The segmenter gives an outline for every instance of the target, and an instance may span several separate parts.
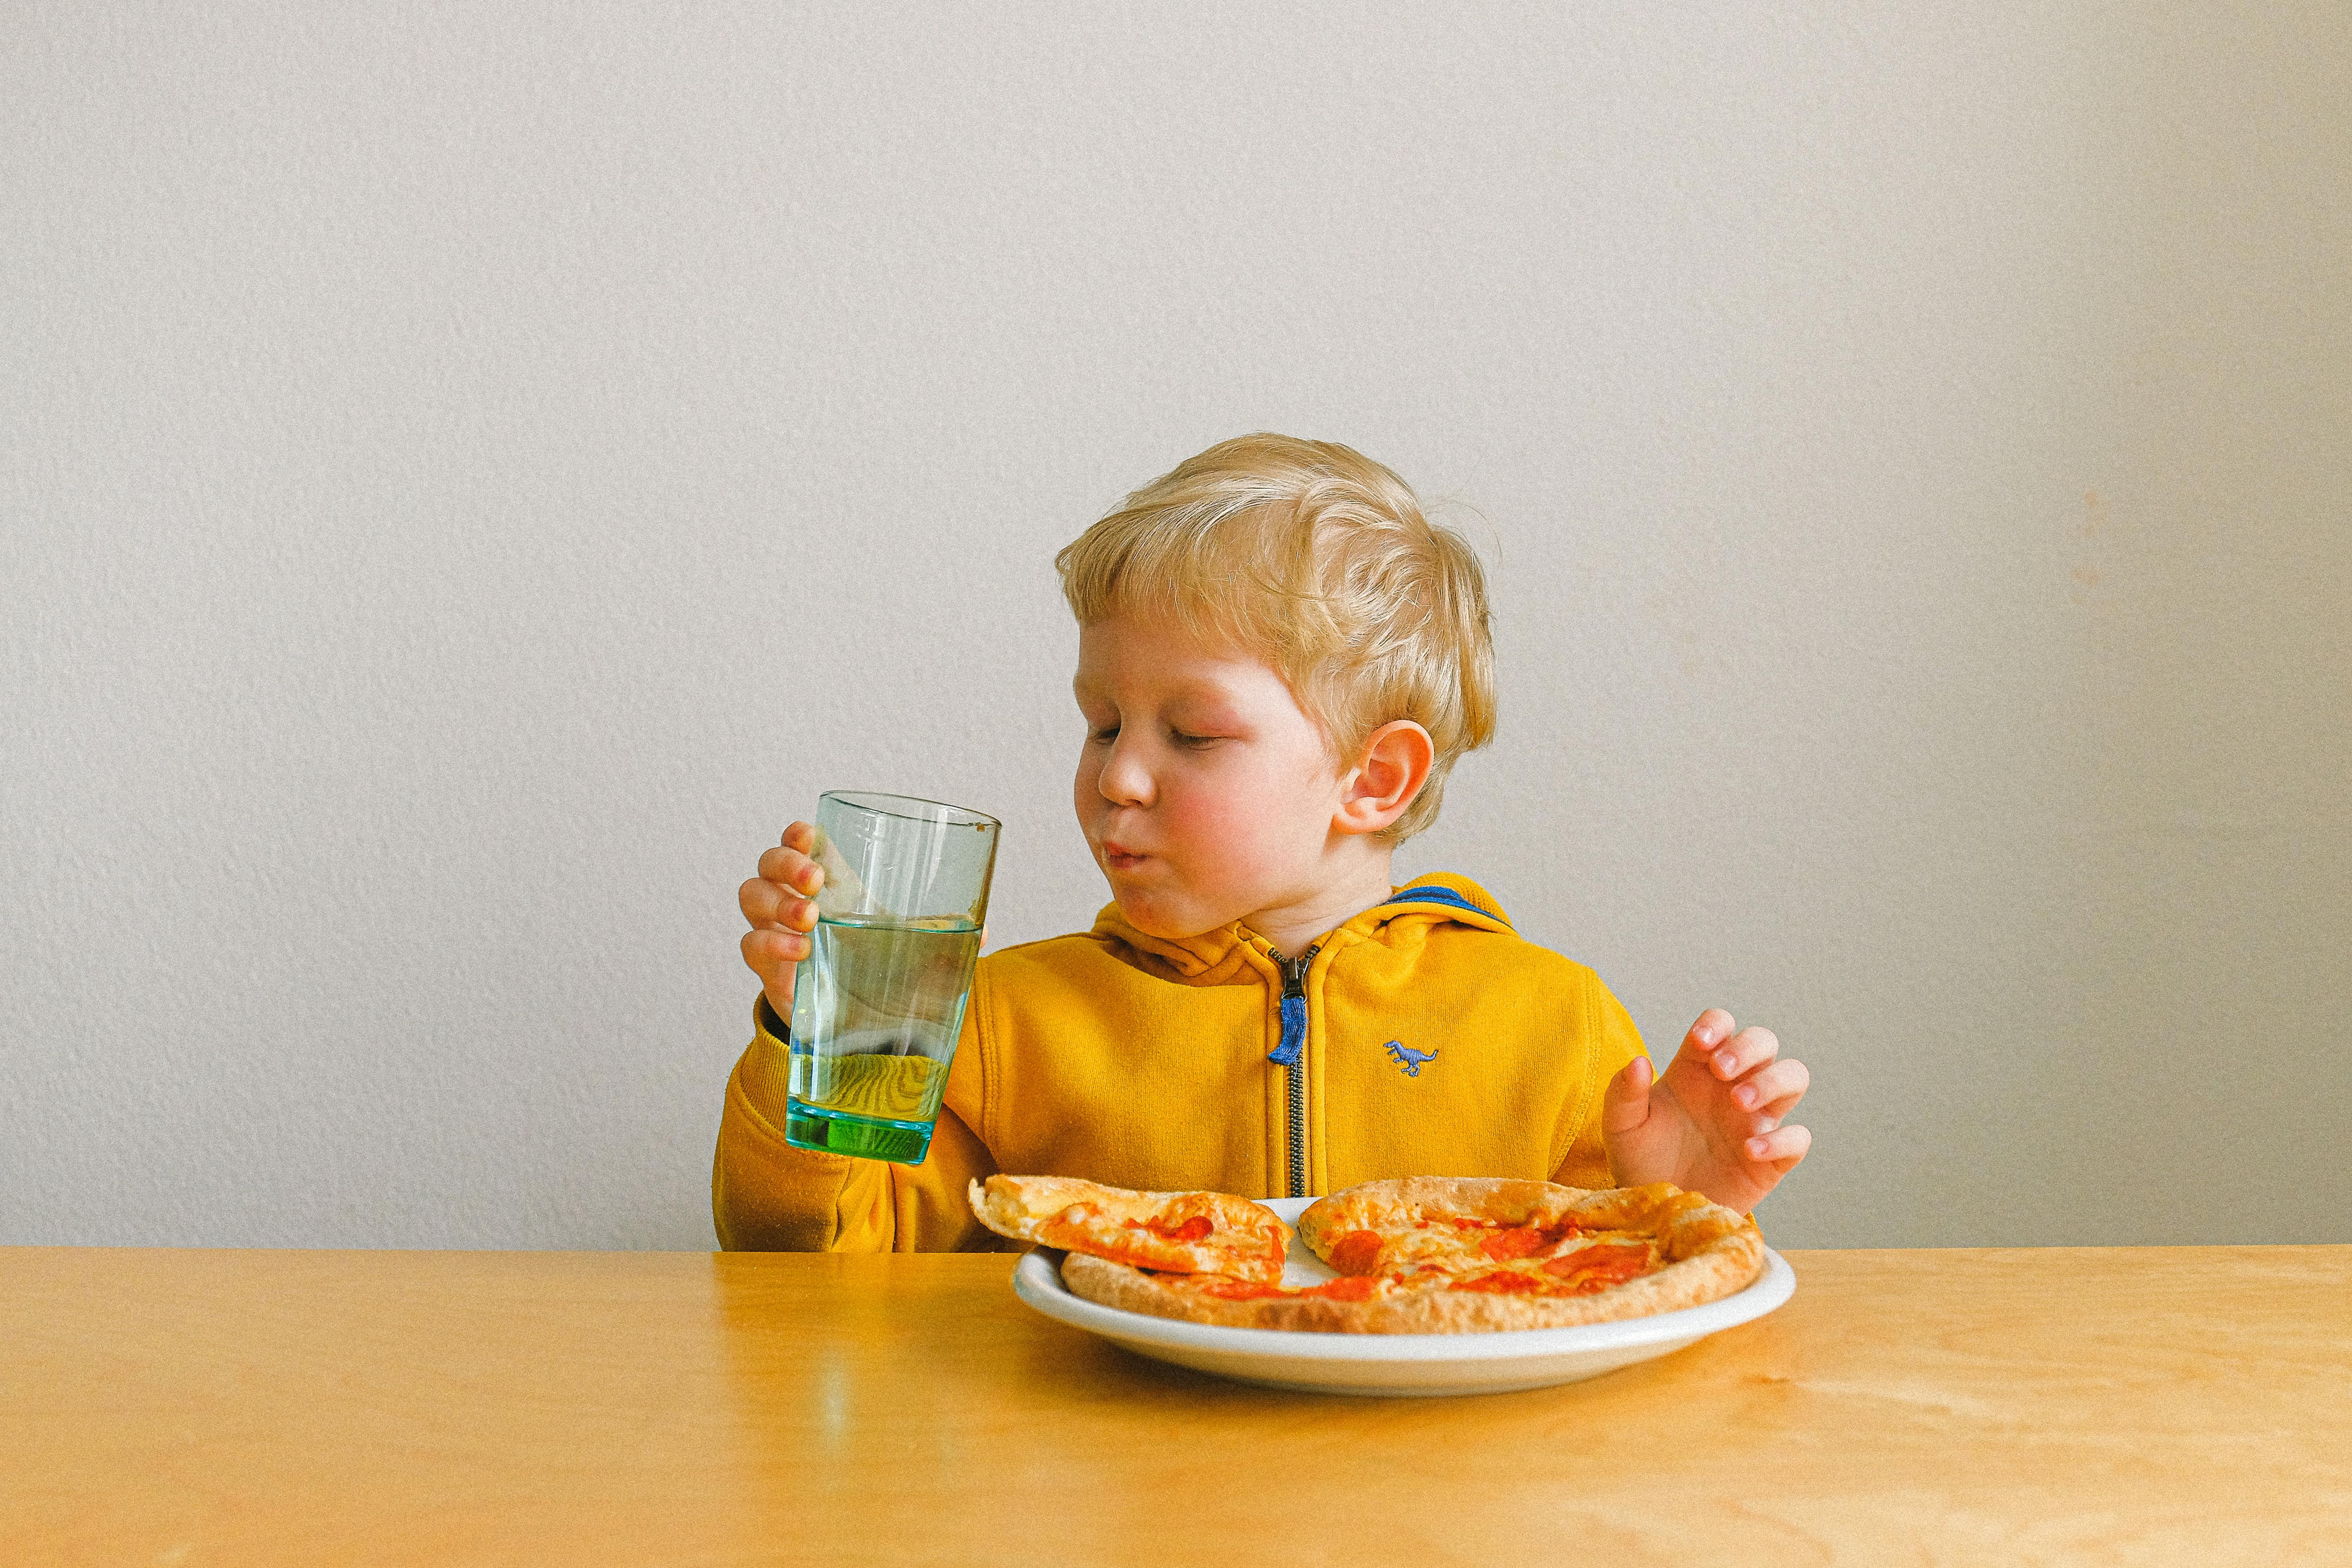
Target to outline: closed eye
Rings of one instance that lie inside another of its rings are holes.
[[[1090,729],[1087,738],[1090,742],[1106,744],[1115,740],[1119,732],[1119,726],[1113,725],[1108,727]]]

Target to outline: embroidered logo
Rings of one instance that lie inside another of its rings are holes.
[[[1433,1060],[1437,1053],[1433,1051],[1424,1053],[1403,1047],[1401,1041],[1391,1040],[1384,1047],[1387,1056],[1410,1078],[1416,1078],[1422,1067]]]

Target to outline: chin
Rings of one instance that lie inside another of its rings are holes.
[[[1181,941],[1202,934],[1231,922],[1205,917],[1198,910],[1170,907],[1170,902],[1137,889],[1122,889],[1113,886],[1113,896],[1127,921],[1143,934],[1166,941]]]

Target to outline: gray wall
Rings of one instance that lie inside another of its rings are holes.
[[[1496,589],[1505,726],[1405,863],[1484,877],[1533,935],[1595,964],[1661,1048],[1707,1003],[1774,1025],[1815,1072],[1816,1155],[1765,1212],[1790,1246],[2352,1239],[2344,999],[2351,943],[2352,12],[2301,5],[990,7],[879,18],[864,7],[145,7],[61,3],[15,8],[0,49],[0,1242],[701,1247],[719,1093],[750,1017],[733,889],[772,836],[825,786],[891,787],[986,806],[1007,821],[994,942],[1082,925],[1102,897],[1066,805],[1078,727],[1050,553],[1126,490],[1216,438],[1261,426],[1348,441],[1400,468],[1489,553]]]

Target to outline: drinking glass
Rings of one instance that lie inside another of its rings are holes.
[[[986,815],[927,800],[877,794],[834,792],[821,795],[813,857],[824,871],[810,954],[797,965],[791,1036],[786,1138],[795,1147],[919,1165],[927,1155],[964,1013],[984,921],[1000,824]]]

